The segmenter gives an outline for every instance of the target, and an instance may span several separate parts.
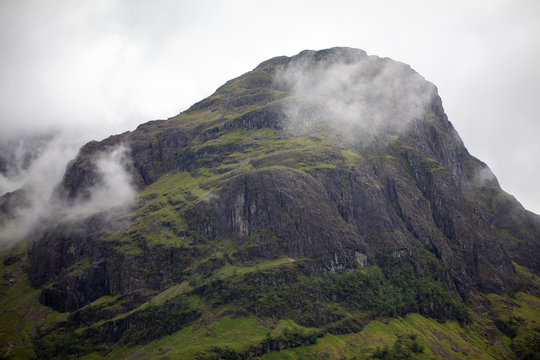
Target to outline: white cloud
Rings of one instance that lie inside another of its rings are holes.
[[[55,136],[43,149],[39,155],[30,165],[29,169],[18,169],[18,178],[23,180],[16,185],[22,185],[24,206],[15,208],[0,224],[0,248],[4,248],[21,240],[40,225],[45,222],[58,222],[77,219],[115,207],[128,207],[135,192],[130,180],[130,176],[126,166],[129,162],[125,146],[120,146],[108,152],[100,154],[94,160],[101,178],[99,183],[91,189],[89,199],[70,204],[55,197],[55,188],[61,183],[68,161],[74,158],[80,145],[72,141],[70,137]]]
[[[283,85],[291,87],[296,100],[286,106],[290,121],[290,131],[301,131],[325,124],[338,130],[349,141],[366,141],[383,132],[398,134],[405,130],[414,120],[423,118],[426,109],[431,102],[436,92],[436,88],[408,66],[398,62],[367,55],[363,52],[350,49],[338,49],[337,52],[344,53],[340,59],[326,58],[322,61],[313,61],[313,53],[305,53],[277,75],[277,81]]]
[[[115,207],[130,206],[129,201],[134,197],[135,192],[128,169],[129,164],[128,151],[125,146],[121,145],[108,152],[100,154],[94,159],[101,181],[90,189],[89,188],[90,195],[88,199],[83,201],[79,201],[69,207],[66,212],[66,216],[70,218],[80,218]]]
[[[37,225],[41,222],[43,217],[53,212],[53,206],[51,200],[54,188],[61,181],[67,162],[75,156],[78,149],[79,144],[73,143],[69,137],[58,135],[44,145],[35,159],[31,162],[29,167],[25,169],[20,161],[12,162],[14,178],[1,176],[10,186],[3,189],[2,195],[7,191],[14,191],[22,187],[24,191],[24,198],[25,206],[12,211],[10,218],[6,219],[0,228],[0,248],[14,243],[20,240]],[[25,146],[32,148],[32,143]]]

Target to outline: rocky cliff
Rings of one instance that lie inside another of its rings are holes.
[[[314,52],[307,50],[295,56],[270,59],[249,72],[226,83],[212,95],[167,121],[151,121],[132,131],[85,145],[68,167],[56,194],[69,206],[89,200],[93,191],[107,181],[94,160],[120,146],[128,150],[121,166],[138,192],[134,200],[117,208],[53,224],[28,249],[29,278],[42,304],[69,315],[68,319],[42,335],[36,346],[37,353],[47,355],[55,345],[66,355],[95,351],[105,354],[114,346],[146,343],[181,330],[209,312],[215,319],[226,315],[293,320],[300,325],[321,329],[322,333],[350,333],[361,330],[368,319],[417,313],[434,318],[471,322],[470,307],[481,306],[483,293],[501,296],[518,291],[523,284],[515,267],[540,273],[540,217],[523,209],[514,198],[502,191],[487,165],[470,155],[445,114],[435,87],[406,65],[345,47]],[[266,344],[282,344],[284,348],[314,343],[298,334],[293,339],[271,338]],[[69,346],[62,334],[84,334]],[[260,346],[249,354],[258,356],[275,348]],[[166,292],[164,303],[151,300]],[[147,320],[160,325],[140,325]],[[225,356],[216,349],[211,356]]]

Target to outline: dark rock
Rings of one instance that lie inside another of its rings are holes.
[[[4,258],[3,263],[6,266],[8,266],[20,261],[20,257],[15,255],[9,255]]]

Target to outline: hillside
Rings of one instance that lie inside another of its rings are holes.
[[[0,307],[2,312],[0,353],[7,358],[165,358],[200,359],[385,358],[471,358],[484,359],[538,358],[540,354],[540,260],[540,217],[524,209],[513,197],[503,191],[487,165],[470,155],[445,114],[435,87],[406,65],[346,47],[270,59],[247,73],[222,85],[215,93],[173,118],[141,124],[136,130],[86,144],[69,166],[51,204],[51,213],[25,240],[3,254]],[[124,201],[106,209],[99,204],[128,191]],[[15,192],[0,198],[0,204],[24,204]],[[7,219],[14,210],[8,206],[1,214]]]

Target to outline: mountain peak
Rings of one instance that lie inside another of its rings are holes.
[[[297,54],[291,57],[284,56],[280,56],[264,61],[253,70],[265,70],[271,68],[279,68],[284,66],[291,62],[307,62],[311,63],[324,62],[330,63],[331,62],[346,62],[350,63],[357,62],[368,56],[364,50],[347,47],[335,47],[333,48],[315,51],[316,50],[304,50]]]
[[[295,126],[296,120],[301,119],[301,127],[305,127],[305,123],[319,122],[323,120],[345,133],[363,133],[372,136],[381,131],[399,132],[408,126],[412,121],[423,118],[428,108],[434,103],[440,103],[435,86],[427,81],[407,65],[390,59],[367,55],[363,50],[338,47],[319,51],[306,50],[292,57],[281,56],[263,62],[253,70],[224,84],[214,94],[191,107],[187,112],[203,110],[217,111],[233,109],[236,113],[244,108],[271,103],[281,102],[283,115],[292,120],[292,124],[283,124],[284,127]]]
[[[512,285],[513,267],[501,247],[486,252],[478,251],[497,239],[488,220],[492,211],[471,199],[467,189],[485,188],[487,183],[478,184],[478,174],[486,166],[468,153],[457,133],[446,117],[435,87],[407,65],[392,60],[367,55],[364,51],[347,48],[334,48],[320,51],[304,51],[293,57],[278,57],[264,62],[252,71],[228,82],[207,98],[167,121],[150,123],[134,132],[110,138],[83,151],[67,172],[63,187],[72,199],[88,196],[90,189],[104,180],[89,160],[99,147],[105,149],[121,142],[130,150],[131,163],[125,165],[140,190],[178,171],[209,182],[205,186],[211,197],[190,206],[186,220],[195,231],[206,236],[220,237],[230,233],[248,239],[265,230],[289,243],[274,250],[290,257],[321,258],[333,253],[341,268],[355,267],[352,254],[360,254],[370,261],[380,253],[416,249],[417,241],[432,247],[452,274],[452,281],[464,297],[475,286],[502,293]],[[297,185],[287,191],[293,193],[287,221],[281,218],[275,186],[286,188],[288,183]],[[456,261],[455,242],[466,248],[477,249],[469,260]],[[307,203],[314,212],[318,204],[325,204],[324,216],[308,211],[308,218],[302,209]],[[276,245],[262,236],[253,242],[263,249]],[[217,221],[210,229],[204,220],[208,212],[216,213]],[[268,215],[261,214],[263,197],[270,202]],[[268,250],[257,250],[256,258]],[[321,262],[319,271],[330,265]],[[346,184],[341,182],[344,177],[350,179]]]
[[[520,284],[532,289],[536,278],[526,271],[539,273],[540,217],[525,211],[512,197],[502,191],[487,165],[470,155],[445,113],[435,87],[405,64],[349,48],[335,48],[266,60],[253,70],[224,84],[212,95],[169,120],[144,123],[135,130],[85,145],[67,168],[56,199],[71,216],[52,214],[44,232],[39,233],[27,254],[28,279],[39,292],[40,304],[68,314],[67,320],[45,328],[36,347],[40,357],[111,351],[121,358],[126,347],[140,347],[166,335],[189,333],[194,339],[222,320],[252,319],[265,329],[251,347],[234,352],[236,358],[259,356],[272,349],[317,343],[317,335],[359,332],[371,319],[403,316],[414,313],[440,320],[453,320],[462,325],[476,319],[471,309],[493,314],[485,299],[501,299]],[[204,348],[211,352],[191,354],[195,358],[219,358],[229,350]],[[516,323],[494,318],[506,335]],[[281,330],[285,323],[312,332]],[[104,207],[111,199],[123,200],[119,207]],[[178,357],[186,357],[182,349],[172,349]],[[498,334],[495,325],[482,333]]]

